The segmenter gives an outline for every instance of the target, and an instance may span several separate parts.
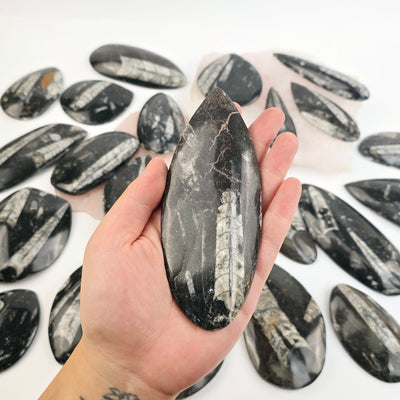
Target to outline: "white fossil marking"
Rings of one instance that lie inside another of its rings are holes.
[[[198,85],[203,92],[206,93],[213,87],[215,86],[217,78],[228,62],[230,58],[230,55],[226,55],[216,60],[211,64],[211,68],[207,67],[200,75],[198,81]],[[232,66],[228,69],[229,73]]]
[[[14,228],[21,214],[29,196],[30,192],[29,188],[24,188],[13,194],[8,200],[0,212],[0,222],[8,225],[12,228]]]
[[[108,82],[99,81],[94,84],[90,83],[84,91],[80,94],[78,98],[69,105],[69,108],[74,111],[78,111],[82,109],[91,102],[102,92],[112,84]]]

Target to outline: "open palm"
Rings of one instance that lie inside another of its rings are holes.
[[[89,242],[85,254],[82,279],[81,314],[83,337],[79,345],[98,365],[106,363],[125,374],[131,374],[157,392],[168,395],[174,394],[193,384],[217,365],[227,354],[240,336],[253,312],[262,287],[273,264],[296,208],[300,192],[300,183],[294,178],[283,181],[297,149],[297,138],[291,133],[280,134],[269,152],[269,146],[283,122],[283,113],[277,109],[268,109],[253,123],[249,130],[255,147],[260,169],[263,195],[263,226],[256,274],[246,302],[234,321],[228,327],[217,331],[207,331],[198,327],[185,317],[172,297],[166,275],[161,242],[160,225],[161,218],[160,203],[165,186],[167,167],[161,159],[154,159],[139,178],[132,183],[105,217]]]

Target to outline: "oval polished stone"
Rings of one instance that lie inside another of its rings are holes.
[[[172,293],[178,305],[187,317],[200,327],[211,330],[222,328],[230,323],[237,314],[246,298],[254,275],[257,260],[261,221],[261,189],[258,165],[253,144],[245,124],[234,104],[222,90],[218,88],[211,92],[196,111],[181,136],[168,173],[166,187],[162,204],[162,240],[167,274]]]
[[[400,382],[400,326],[391,316],[370,297],[351,286],[341,284],[334,287],[330,297],[330,315],[336,335],[350,356],[366,371],[373,376],[385,382]]]
[[[199,391],[205,386],[213,379],[220,369],[223,363],[222,361],[218,366],[203,378],[193,385],[181,392],[176,398],[178,400],[184,399],[194,394]]]
[[[0,371],[7,369],[17,362],[25,353],[30,346],[37,333],[40,315],[40,311],[38,299],[35,293],[29,290],[16,289],[0,293]]]
[[[388,219],[397,224],[400,225],[400,179],[373,179],[369,180],[365,180],[351,183],[345,185],[346,189],[359,201],[376,212],[383,217]]]
[[[199,75],[197,81],[198,86],[201,92],[205,95],[209,94],[212,90],[218,87],[225,91],[228,96],[234,101],[243,106],[252,102],[258,98],[262,90],[262,81],[260,76],[256,69],[247,61],[238,55],[234,54],[227,54],[217,59],[203,69]]]
[[[82,81],[74,84],[64,91],[60,100],[63,110],[73,119],[81,123],[93,125],[109,122],[118,117],[129,105],[133,98],[133,93],[121,86],[109,82],[94,80],[89,81]]]
[[[104,189],[104,194],[103,198],[104,210],[106,214],[109,210],[121,195],[132,181],[133,181],[143,172],[145,168],[152,158],[151,156],[142,156],[131,160],[126,164],[113,173],[113,174],[107,183]]]
[[[108,44],[100,47],[93,52],[90,57],[90,63],[96,71],[104,75],[120,80],[140,85],[158,88],[177,88],[186,85],[186,78],[180,69],[170,61],[159,55],[143,49],[136,47],[114,44]]]
[[[62,90],[63,80],[61,72],[56,68],[46,68],[31,73],[18,80],[4,93],[1,99],[1,106],[6,113],[10,116],[17,119],[29,119],[43,114],[60,95]]]
[[[266,106],[265,108],[276,107],[282,110],[285,116],[285,120],[279,131],[277,135],[283,132],[291,132],[297,135],[295,126],[291,117],[282,99],[277,91],[272,87],[271,87],[268,93],[267,97]]]
[[[0,203],[0,281],[12,282],[48,267],[58,258],[66,244],[69,236],[71,224],[71,208],[67,201],[61,198],[34,188],[23,188],[9,196]]]
[[[58,162],[51,176],[51,182],[54,187],[66,193],[73,194],[80,194],[86,192],[105,181],[112,175],[113,171],[119,167],[133,156],[139,147],[139,141],[132,135],[122,132],[115,131],[106,133],[96,136],[81,143],[71,152]]]
[[[141,143],[145,149],[158,153],[166,153],[173,152],[185,127],[185,121],[182,112],[174,99],[162,93],[158,93],[147,101],[143,107],[138,118],[137,131],[138,136]]]
[[[310,233],[317,244],[342,268],[356,279],[372,289],[387,295],[393,295],[400,294],[400,253],[381,232],[352,207],[336,196],[329,192],[315,186],[303,184],[303,189],[299,204],[300,211]]]
[[[87,133],[79,127],[65,124],[49,124],[34,130],[10,142],[0,149],[0,191],[9,188],[23,181],[38,171],[54,163],[85,137]]]
[[[317,251],[315,243],[312,237],[306,227],[298,209],[297,209],[288,232],[281,247],[280,252],[294,261],[304,264],[312,264],[316,259],[317,255]]]
[[[318,305],[302,285],[288,273],[275,264],[263,289],[258,304],[250,322],[244,332],[244,336],[248,353],[253,364],[260,376],[267,381],[286,388],[297,389],[309,385],[319,376],[325,362],[326,337],[324,320]]]
[[[301,114],[309,122],[325,133],[331,136],[344,141],[355,141],[359,139],[360,133],[356,123],[348,113],[332,101],[320,94],[312,91],[302,85],[292,82],[291,86],[293,98]]]
[[[291,69],[296,72],[304,78],[321,87],[344,98],[352,100],[365,100],[369,98],[369,92],[367,88],[359,82],[342,73],[298,57],[280,53],[275,53],[274,55],[278,60]]]
[[[82,330],[80,322],[80,294],[82,267],[74,271],[58,292],[53,302],[50,314],[48,332],[50,345],[55,358],[59,363],[64,364],[68,359],[82,336]]]
[[[358,148],[360,153],[372,161],[382,164],[395,167],[400,168],[400,132],[384,132],[372,135],[371,135],[362,140]]]

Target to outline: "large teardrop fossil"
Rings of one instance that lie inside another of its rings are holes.
[[[162,207],[162,238],[167,274],[174,298],[186,316],[201,327],[210,330],[222,328],[230,323],[238,312],[247,296],[254,274],[257,260],[261,220],[261,189],[258,165],[253,145],[245,124],[233,103],[221,89],[217,88],[210,93],[194,114],[182,135],[174,155],[168,175]]]

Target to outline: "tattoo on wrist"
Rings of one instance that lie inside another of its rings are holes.
[[[111,387],[109,388],[110,392],[104,395],[103,394],[102,400],[140,400],[140,398],[136,395],[132,393],[128,393],[120,391],[118,388]],[[81,396],[80,396],[80,400],[86,400]]]

